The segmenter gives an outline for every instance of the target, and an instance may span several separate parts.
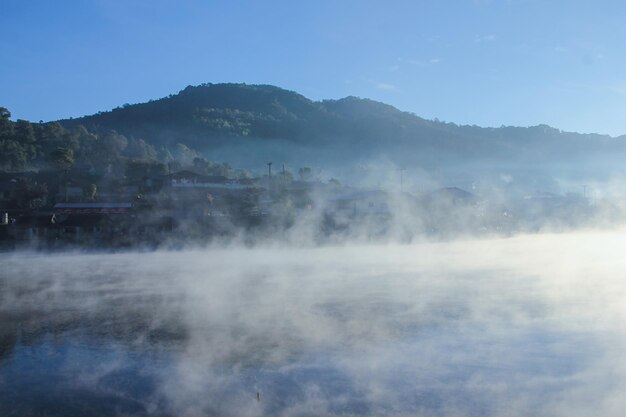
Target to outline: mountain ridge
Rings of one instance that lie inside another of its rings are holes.
[[[262,91],[268,93],[273,92],[281,94],[282,96],[291,95],[312,106],[318,105],[322,107],[331,106],[336,108],[346,103],[353,104],[357,103],[362,110],[366,105],[409,116],[431,125],[454,126],[461,128],[468,128],[489,130],[506,129],[548,129],[555,130],[561,133],[617,139],[618,138],[626,138],[626,134],[615,136],[597,133],[584,133],[559,129],[543,123],[529,126],[521,126],[503,125],[499,127],[491,126],[479,126],[475,124],[459,124],[452,122],[444,122],[437,119],[429,119],[423,118],[413,112],[402,110],[392,105],[371,99],[351,95],[337,99],[325,99],[314,101],[295,91],[268,84],[224,83],[206,83],[194,86],[190,85],[175,94],[171,94],[160,98],[132,104],[127,103],[110,110],[102,111],[89,115],[60,119],[55,121],[63,124],[74,125],[78,122],[89,121],[121,110],[165,101],[182,97],[198,97],[203,89],[219,89],[223,91],[230,88],[232,92],[240,88]],[[238,109],[249,107],[250,96],[245,97],[245,101],[236,101],[236,97],[229,97],[231,101],[222,103],[224,108]],[[217,94],[221,91],[213,91]]]
[[[483,127],[428,120],[379,101],[351,96],[342,98],[314,101],[296,92],[266,84],[206,84],[188,86],[177,93],[156,100],[119,107],[108,111],[72,119],[64,119],[57,121],[67,128],[82,125],[96,132],[112,130],[129,137],[141,138],[156,147],[172,147],[179,143],[224,160],[231,159],[244,165],[257,166],[263,160],[271,157],[301,163],[326,165],[353,163],[382,157],[398,165],[428,169],[447,169],[452,166],[468,162],[497,166],[526,166],[576,163],[582,166],[591,162],[596,166],[598,158],[607,155],[611,158],[626,156],[626,136],[612,137],[608,135],[567,132],[543,124],[527,127]],[[244,153],[257,155],[246,160]]]

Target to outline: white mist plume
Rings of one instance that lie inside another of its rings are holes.
[[[63,345],[84,344],[106,351],[97,367],[64,357],[60,380],[75,381],[94,396],[116,395],[120,398],[136,395],[136,414],[191,416],[200,415],[481,415],[620,416],[625,405],[621,395],[626,385],[626,369],[621,358],[626,339],[623,277],[626,267],[621,251],[626,241],[622,230],[610,232],[585,232],[520,236],[508,239],[488,239],[406,245],[381,245],[290,249],[266,248],[100,255],[2,255],[0,306],[4,359],[0,364],[0,393],[18,382],[5,379],[15,365],[12,351],[44,343]],[[139,365],[134,372],[154,384],[149,394],[132,394],[112,386],[115,376]],[[78,387],[67,382],[66,391]]]

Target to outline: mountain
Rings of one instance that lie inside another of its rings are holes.
[[[564,132],[549,126],[484,128],[427,120],[389,105],[367,99],[348,97],[337,100],[313,101],[295,92],[268,85],[224,84],[204,84],[199,86],[189,86],[177,94],[144,103],[128,105],[93,115],[59,121],[66,129],[82,125],[91,131],[102,132],[113,130],[128,137],[140,138],[156,147],[171,147],[181,143],[204,153],[211,159],[223,159],[244,167],[257,167],[269,160],[286,162],[291,165],[306,164],[338,170],[375,160],[408,168],[441,172],[485,172],[541,170],[551,172],[555,170],[578,175],[607,175],[612,169],[621,169],[621,162],[626,154],[626,137],[612,137],[604,135]]]

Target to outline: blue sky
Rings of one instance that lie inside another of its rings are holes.
[[[0,56],[0,105],[10,109],[14,119],[46,120],[90,114],[126,103],[136,103],[178,92],[186,86],[209,82],[239,82],[272,84],[297,91],[314,100],[352,95],[379,100],[426,118],[486,126],[547,124],[570,131],[626,134],[626,1],[531,0],[329,1],[258,1],[74,0],[54,1],[0,0],[0,34],[3,44]]]

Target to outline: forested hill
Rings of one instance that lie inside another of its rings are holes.
[[[573,166],[578,171],[611,170],[622,165],[626,155],[626,137],[615,138],[604,135],[569,133],[547,126],[486,128],[427,120],[379,102],[353,97],[336,100],[312,101],[298,93],[267,85],[225,84],[205,84],[198,86],[189,86],[177,94],[140,104],[127,104],[112,110],[78,118],[61,120],[57,123],[33,124],[21,121],[13,125],[6,121],[4,131],[0,133],[0,147],[6,150],[7,161],[0,161],[5,168],[16,169],[47,158],[52,150],[69,148],[93,158],[92,166],[102,159],[89,153],[91,141],[71,138],[92,135],[101,149],[115,148],[113,154],[128,158],[169,160],[169,154],[190,148],[201,153],[210,160],[228,162],[234,166],[256,170],[268,161],[283,161],[293,167],[308,165],[324,169],[345,168],[376,159],[411,168],[445,171],[454,168],[460,173],[487,168],[528,169]],[[120,146],[104,146],[105,142],[120,143]],[[19,134],[25,127],[28,134]]]
[[[304,144],[321,144],[338,140],[376,143],[382,139],[399,140],[418,133],[431,133],[445,125],[424,120],[414,115],[402,112],[391,106],[365,99],[350,97],[339,100],[314,102],[297,93],[269,85],[223,84],[208,84],[194,87],[190,86],[175,95],[141,104],[125,105],[114,110],[80,118],[60,121],[64,126],[73,126],[81,124],[94,131],[113,130],[128,136],[142,137],[157,145],[170,145],[180,142],[197,147],[219,144],[237,137],[250,137],[264,139],[281,139]]]
[[[608,151],[613,154],[626,151],[626,137],[614,138],[602,135],[569,133],[544,125],[525,128],[515,127],[485,128],[427,120],[379,102],[353,97],[336,100],[312,101],[297,93],[268,85],[224,84],[207,84],[198,86],[189,86],[175,95],[141,104],[125,105],[114,110],[80,118],[60,121],[66,127],[83,125],[92,131],[101,132],[114,130],[128,137],[142,138],[157,148],[161,146],[174,147],[178,142],[206,153],[244,143],[248,150],[254,150],[255,145],[261,148],[278,139],[284,146],[303,146],[321,150],[326,148],[336,150],[333,155],[343,160],[347,157],[363,158],[384,154],[396,163],[425,165],[453,163],[458,160],[484,160],[526,163],[556,162],[588,157]]]

